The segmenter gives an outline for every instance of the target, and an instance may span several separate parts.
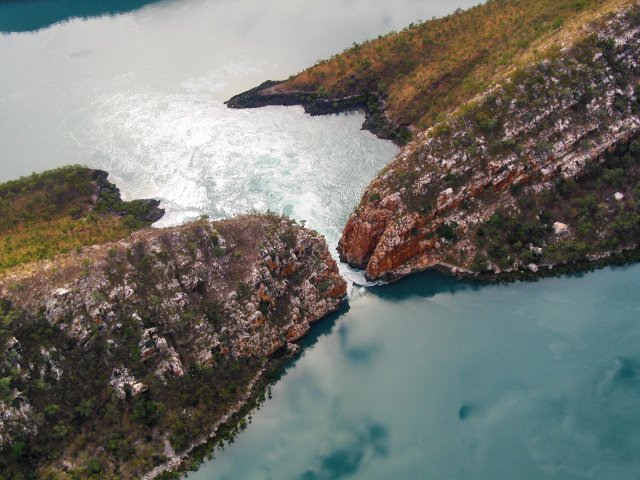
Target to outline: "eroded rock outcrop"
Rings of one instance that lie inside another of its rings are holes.
[[[578,251],[581,259],[607,256],[613,252],[638,248],[630,225],[623,234],[610,226],[629,217],[628,223],[635,225],[637,213],[635,205],[612,206],[613,198],[625,198],[626,192],[615,192],[617,184],[633,192],[638,161],[635,141],[640,129],[639,79],[640,21],[638,5],[631,5],[584,28],[577,40],[567,38],[564,45],[549,49],[542,60],[512,73],[508,79],[491,87],[483,96],[461,108],[447,120],[416,136],[367,188],[360,203],[348,221],[339,244],[340,257],[351,265],[365,269],[368,279],[394,279],[426,268],[443,267],[460,274],[498,273],[506,271],[535,270],[571,260],[560,255],[560,245],[547,249],[557,254],[549,258],[531,258],[528,242],[538,242],[537,249],[559,241],[551,235],[554,224],[570,224],[562,231],[563,245]],[[528,231],[513,240],[504,238],[502,251],[485,234],[499,235],[501,221],[505,232],[510,228]],[[560,191],[559,201],[573,202],[574,212],[545,204],[545,197]],[[629,181],[608,182],[615,172],[626,169]],[[576,189],[576,195],[565,194],[567,184]],[[582,207],[577,200],[594,203],[595,207]],[[615,162],[607,155],[621,148]],[[584,229],[574,228],[571,222],[582,222]],[[615,237],[617,243],[611,246],[604,241]]]
[[[346,295],[346,287],[321,235],[275,215],[254,215],[216,222],[202,221],[174,228],[142,230],[121,241],[92,247],[12,271],[0,280],[0,343],[7,346],[0,358],[2,385],[0,404],[0,450],[9,451],[15,445],[29,445],[31,457],[43,459],[38,466],[42,474],[83,475],[90,459],[98,459],[105,479],[116,472],[127,478],[138,476],[169,459],[160,455],[168,441],[173,452],[184,452],[195,438],[206,437],[236,403],[242,400],[271,355],[308,333],[311,324],[337,309]]]

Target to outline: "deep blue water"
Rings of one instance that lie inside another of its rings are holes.
[[[35,31],[74,18],[87,18],[105,15],[114,15],[133,11],[161,0],[1,0],[0,5],[0,32],[24,32]]]

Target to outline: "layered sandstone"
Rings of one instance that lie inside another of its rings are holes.
[[[447,120],[417,135],[366,189],[359,205],[349,219],[339,244],[341,259],[356,267],[364,268],[368,279],[395,279],[413,272],[440,266],[458,272],[472,275],[484,270],[501,271],[489,262],[489,268],[474,268],[474,259],[486,253],[478,241],[478,228],[500,210],[517,217],[523,210],[517,199],[522,192],[533,202],[561,182],[578,180],[591,165],[602,165],[607,152],[633,141],[640,130],[638,99],[640,32],[637,6],[632,6],[588,26],[578,40],[548,51],[542,59],[527,67],[516,71],[506,80],[492,86],[485,94],[461,108]],[[502,270],[517,270],[524,267],[515,256]],[[593,256],[611,254],[598,248],[588,251]],[[620,248],[636,248],[635,244],[625,244]],[[544,237],[541,241],[549,243],[556,240]]]
[[[87,248],[9,272],[0,282],[0,377],[10,379],[0,398],[0,450],[30,442],[34,459],[40,445],[48,452],[35,467],[44,475],[84,475],[98,459],[105,479],[117,474],[130,479],[153,470],[155,476],[164,470],[157,465],[173,461],[193,446],[196,439],[205,439],[245,399],[270,358],[276,352],[296,349],[291,344],[309,332],[310,325],[338,308],[346,295],[346,286],[322,236],[283,217],[268,215],[244,216],[217,222],[201,221],[173,228],[142,230],[121,241]]]

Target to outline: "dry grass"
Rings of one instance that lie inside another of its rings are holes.
[[[630,2],[623,0],[491,0],[482,5],[441,18],[410,26],[400,32],[389,34],[353,47],[304,71],[278,87],[283,90],[300,90],[314,92],[327,97],[340,97],[355,94],[376,93],[385,99],[387,113],[392,120],[402,125],[425,129],[437,122],[454,109],[483,91],[493,82],[511,70],[534,58],[547,48],[579,33],[580,27],[596,17]]]
[[[20,225],[2,233],[0,241],[0,271],[22,264],[41,259],[50,258],[58,254],[67,253],[81,247],[120,239],[128,235],[131,231],[118,216],[109,215],[101,218],[95,223],[91,223],[85,218],[75,220],[71,217],[65,216],[47,221],[33,222],[27,225]]]
[[[51,258],[59,254],[72,251],[84,246],[102,243],[123,238],[141,225],[133,219],[108,213],[108,208],[103,208],[101,214],[94,211],[96,204],[96,185],[93,179],[93,170],[85,167],[74,165],[36,174],[0,184],[0,275],[8,269],[34,261]],[[109,198],[114,205],[126,205],[118,199]]]

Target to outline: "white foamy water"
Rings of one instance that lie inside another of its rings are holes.
[[[270,209],[302,221],[326,235],[331,247],[335,247],[341,229],[367,183],[396,153],[398,148],[359,129],[364,117],[360,114],[310,118],[299,108],[270,108],[243,111],[226,109],[222,101],[267,79],[282,78],[359,41],[451,9],[448,3],[405,0],[399,2],[354,0],[349,2],[334,0],[319,7],[311,2],[242,0],[234,2],[219,0],[139,1],[141,9],[86,19],[72,16],[100,12],[99,2],[90,3],[75,13],[72,4],[30,0],[21,11],[18,4],[5,4],[0,29],[11,32],[0,36],[0,145],[0,180],[70,163],[79,163],[109,171],[126,198],[159,197],[168,213],[158,225],[173,225],[204,214],[216,219],[250,211]],[[36,32],[24,31],[26,24],[46,27]],[[39,20],[29,21],[27,7],[33,5],[30,15]]]
[[[254,110],[230,110],[204,93],[187,91],[172,95],[144,92],[127,95],[121,94],[98,100],[88,129],[76,138],[79,147],[85,151],[91,163],[108,169],[116,183],[126,185],[126,195],[132,197],[158,196],[168,213],[157,225],[174,225],[204,214],[217,219],[255,210],[260,211],[271,210],[298,220],[306,220],[308,225],[324,233],[335,246],[341,228],[367,183],[398,149],[389,142],[382,142],[360,129],[363,114],[336,115],[328,117],[308,117],[301,108],[272,107]]]

